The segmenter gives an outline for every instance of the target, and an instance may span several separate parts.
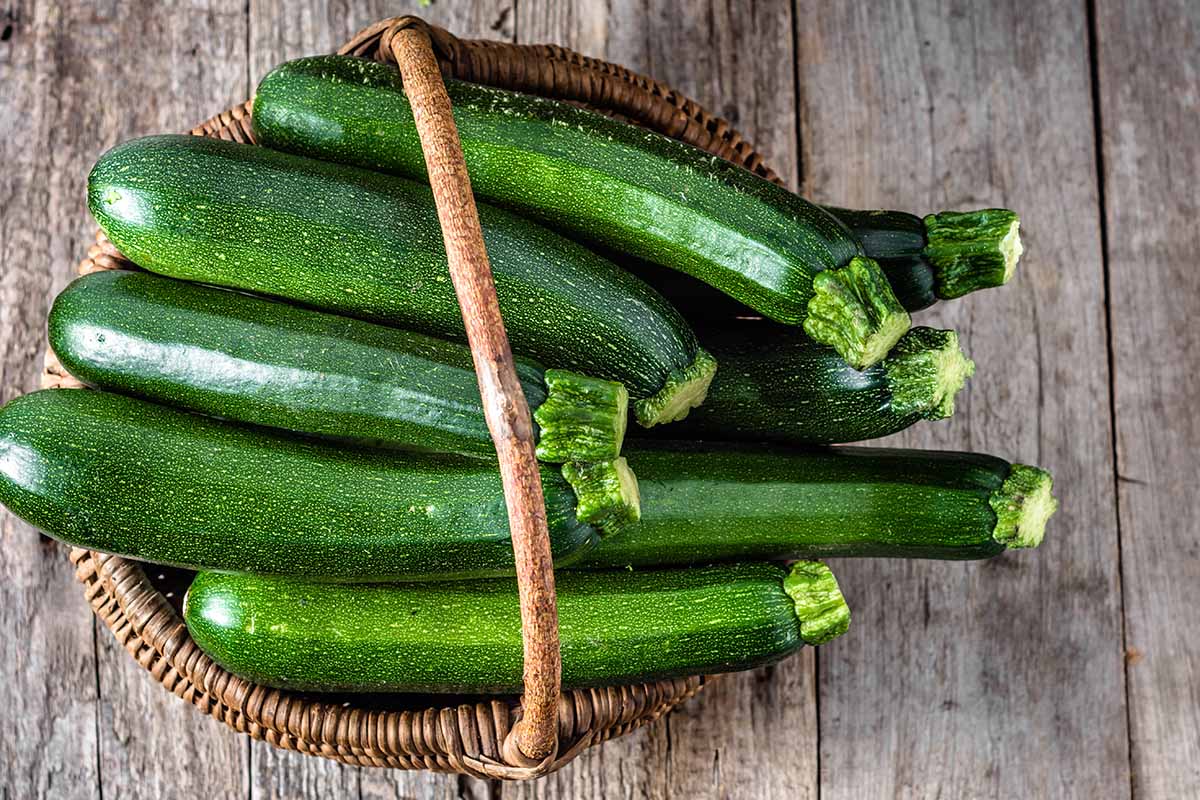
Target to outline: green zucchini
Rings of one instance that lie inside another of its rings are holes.
[[[514,566],[500,474],[492,462],[444,455],[340,447],[236,425],[99,390],[44,390],[15,399],[0,410],[0,501],[13,513],[56,538],[78,546],[179,567],[289,574],[331,580],[371,580],[507,574]],[[555,470],[543,466],[542,477],[553,554],[561,563],[594,544],[601,534],[637,517],[636,483],[612,481],[609,474],[626,470],[619,458],[604,475],[597,467],[576,476],[574,487]]]
[[[555,101],[477,85],[447,81],[475,194],[587,241],[603,245],[693,275],[777,321],[803,326],[815,339],[835,347],[852,364],[862,369],[880,360],[909,326],[909,319],[880,270],[841,223],[820,208],[743,169],[682,142]],[[268,147],[413,177],[426,175],[424,160],[398,70],[367,60],[333,56],[303,59],[277,67],[259,84],[252,119],[257,140]]]
[[[923,420],[940,420],[953,414],[955,397],[974,370],[974,363],[961,352],[955,332],[918,327],[906,333],[882,362],[862,371],[854,370],[830,348],[815,343],[805,337],[763,321],[745,322],[713,336],[709,347],[723,366],[711,384],[705,406],[693,410],[685,420],[668,428],[655,428],[671,437],[691,436],[708,439],[769,441],[804,444],[829,444],[859,441],[893,434]]]
[[[399,585],[329,586],[291,579],[203,572],[196,577],[186,595],[184,615],[191,637],[217,664],[255,683],[287,689],[350,692],[520,693],[523,668],[521,627],[516,586],[512,579]],[[748,564],[677,571],[566,573],[555,579],[564,688],[621,684],[748,669],[777,661],[806,644],[822,644],[847,630],[850,614],[833,574],[822,563],[801,562],[790,570],[772,564]]]
[[[1041,543],[1046,522],[1057,508],[1048,472],[983,454],[872,448],[838,448],[801,450],[749,444],[689,443],[628,443],[625,453],[638,473],[643,512],[639,522],[608,538],[584,556],[578,565],[597,568],[655,565],[699,564],[731,560],[765,560],[837,557],[888,557],[954,559],[985,559],[1011,548],[1033,547]]]
[[[921,217],[897,211],[864,211],[827,207],[827,211],[840,220],[861,244],[868,255],[879,262],[905,308],[911,312],[926,308],[938,300],[954,299],[976,290],[1005,284],[1011,277],[1023,250],[1019,234],[1019,218],[1013,211],[998,208],[961,212],[945,211]]]
[[[495,458],[469,349],[462,344],[223,290],[132,271],[103,271],[76,279],[54,302],[48,324],[51,348],[69,372],[89,385],[235,421],[366,443]],[[539,458],[546,462],[609,461],[620,456],[629,398],[622,384],[551,370],[518,358],[516,370],[535,419]]]
[[[465,338],[459,307],[447,270],[445,250],[431,192],[427,186],[391,176],[276,152],[267,148],[190,136],[155,136],[119,145],[101,157],[89,176],[89,208],[114,244],[137,265],[168,276],[276,296],[314,307],[458,340]],[[716,363],[700,348],[686,323],[666,301],[642,282],[579,245],[499,209],[481,205],[480,215],[502,312],[514,351],[555,367],[624,384],[634,399],[637,419],[643,426],[677,419],[702,400]]]
[[[921,217],[899,211],[860,211],[824,206],[850,230],[868,256],[880,265],[900,303],[910,312],[922,311],[940,300],[952,299],[978,289],[1002,285],[1010,279],[1023,250],[1019,235],[1019,217],[1008,209],[987,209],[965,212],[941,212]],[[635,259],[610,255],[618,264],[629,269],[665,296],[698,330],[741,318],[760,316],[755,310],[689,276]]]

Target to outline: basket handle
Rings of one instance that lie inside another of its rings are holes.
[[[520,603],[524,657],[523,715],[504,744],[504,756],[509,761],[531,766],[552,758],[557,748],[557,711],[561,688],[561,662],[552,558],[539,467],[536,459],[531,414],[518,379],[500,310],[465,161],[450,102],[434,52],[428,25],[415,16],[394,20],[385,36],[402,76],[422,146],[443,235],[451,278],[458,298],[475,367],[487,423],[497,451],[512,538]]]

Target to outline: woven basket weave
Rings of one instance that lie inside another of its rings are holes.
[[[126,649],[162,686],[235,730],[280,747],[356,765],[458,772],[479,777],[516,780],[536,777],[558,769],[585,748],[648,724],[698,692],[707,679],[696,677],[636,685],[563,692],[558,701],[557,747],[549,757],[533,763],[505,745],[522,715],[521,697],[502,697],[446,705],[446,697],[405,698],[411,707],[397,708],[397,698],[366,695],[342,699],[267,688],[248,682],[216,666],[191,640],[177,607],[189,574],[156,569],[152,578],[138,562],[77,548],[69,555],[92,609]],[[752,146],[729,124],[663,84],[619,66],[585,57],[560,47],[459,39],[410,17],[386,19],[363,30],[338,52],[395,63],[394,39],[415,24],[427,33],[444,76],[560,99],[635,123],[687,142],[743,166],[768,180],[779,181]],[[193,130],[193,134],[253,143],[249,101],[217,115]],[[132,267],[100,232],[77,272]],[[56,388],[81,387],[48,352],[42,386]]]

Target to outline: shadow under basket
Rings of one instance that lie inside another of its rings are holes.
[[[521,697],[466,698],[419,695],[316,695],[267,688],[239,678],[218,666],[192,642],[178,608],[193,573],[151,566],[123,558],[76,548],[69,555],[93,611],[141,666],[170,691],[237,731],[279,747],[355,765],[455,772],[485,778],[516,780],[538,777],[560,768],[584,749],[652,722],[697,693],[708,679],[700,676],[626,686],[564,691],[558,699],[556,750],[538,764],[517,758],[504,745],[522,715]],[[771,181],[779,181],[757,152],[729,124],[663,84],[619,66],[589,58],[553,45],[524,45],[461,39],[409,16],[384,20],[364,29],[338,52],[396,63],[395,41],[402,31],[418,26],[427,33],[443,76],[564,100],[672,136],[740,165]],[[250,101],[217,115],[193,130],[192,134],[252,143]],[[79,274],[132,266],[100,232],[78,270]],[[82,388],[48,352],[42,384],[46,387]]]

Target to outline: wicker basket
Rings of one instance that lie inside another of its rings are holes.
[[[134,658],[167,689],[238,731],[280,747],[356,765],[459,772],[479,777],[516,780],[537,777],[560,768],[583,749],[652,722],[702,689],[704,677],[560,693],[556,619],[553,615],[553,576],[546,568],[550,603],[548,654],[531,651],[530,617],[526,617],[526,696],[466,700],[450,705],[447,697],[319,696],[267,688],[248,682],[218,667],[191,641],[177,605],[191,573],[152,569],[152,576],[137,561],[75,548],[69,555],[92,609]],[[437,68],[446,76],[564,100],[639,124],[682,140],[741,165],[770,180],[779,181],[752,146],[726,122],[661,83],[618,66],[549,45],[527,46],[461,39],[410,16],[380,21],[362,31],[339,51],[399,64],[419,111],[415,90],[422,66],[444,99]],[[252,143],[249,101],[220,114],[192,131],[196,134]],[[78,268],[79,274],[131,266],[101,233]],[[43,386],[80,387],[48,352]],[[453,144],[447,155],[463,162],[450,114],[438,121],[447,127]],[[527,595],[540,578],[527,572],[518,575],[524,610]],[[544,710],[536,724],[540,731],[521,730],[522,719],[532,720],[538,707]],[[491,291],[496,326],[503,330]],[[511,499],[510,475],[506,474],[505,491]],[[431,162],[432,183],[438,181]]]

